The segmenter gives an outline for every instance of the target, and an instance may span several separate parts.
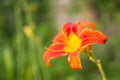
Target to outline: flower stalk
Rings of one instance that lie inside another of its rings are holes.
[[[105,73],[102,66],[101,61],[100,59],[96,59],[93,55],[93,53],[92,46],[88,46],[86,50],[87,51],[87,55],[88,55],[90,61],[94,62],[98,68],[99,71],[102,77],[102,80],[107,80]]]

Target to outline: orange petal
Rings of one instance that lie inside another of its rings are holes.
[[[69,54],[68,61],[69,63],[71,68],[74,69],[82,69],[82,66],[80,61],[79,54],[78,53],[80,52],[77,52]]]
[[[63,42],[65,38],[63,34],[62,33],[58,33],[53,40],[53,42]]]
[[[86,21],[78,22],[78,28],[79,26],[78,30],[79,28],[79,34],[83,29],[87,28],[90,28],[94,30],[96,26],[95,23],[87,21],[88,20],[84,20]]]
[[[80,36],[82,40],[82,42],[81,46],[85,46],[98,43],[100,44],[104,44],[106,42],[107,38],[107,36],[106,36],[100,32],[99,31],[95,31],[91,29],[85,29],[81,32]]]
[[[66,54],[65,51],[64,53],[62,49],[64,48],[64,44],[62,43],[55,43],[51,45],[44,54],[43,57],[46,62],[48,66],[51,66],[50,61],[51,59],[56,58],[63,56],[67,55]]]
[[[71,32],[76,33],[77,33],[77,24],[68,23],[64,25],[63,28],[63,32],[66,33],[66,34],[68,37]]]

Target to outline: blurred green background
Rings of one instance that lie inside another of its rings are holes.
[[[69,66],[68,62],[67,61],[67,56],[65,57],[60,58],[52,60],[52,62],[53,66],[49,68],[47,66],[43,59],[43,54],[45,50],[45,47],[47,47],[52,43],[52,39],[56,34],[56,33],[60,31],[64,23],[70,22],[77,23],[77,21],[82,20],[89,20],[95,22],[97,26],[97,29],[101,31],[108,36],[109,39],[105,45],[97,45],[99,44],[94,45],[94,55],[101,60],[104,69],[108,80],[119,80],[120,78],[120,23],[120,0],[0,0],[0,80],[101,80],[101,76],[95,64],[91,62],[85,54],[81,53],[80,55],[83,68],[82,70],[72,70]]]

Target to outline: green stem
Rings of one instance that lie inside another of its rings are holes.
[[[26,20],[28,25],[33,25],[33,21],[32,16],[30,9],[26,0],[19,0],[21,3],[21,5],[25,13]]]
[[[24,45],[23,39],[24,41],[22,30],[23,23],[22,20],[22,16],[21,11],[22,13],[19,2],[16,0],[14,0],[14,14],[15,18],[16,32],[16,43],[15,43],[17,47],[16,46],[17,51],[16,58],[17,59],[16,62],[17,69],[16,72],[16,78],[20,79],[21,80],[22,80],[22,76],[24,75],[22,75],[24,71],[24,65],[23,67],[24,63],[24,55],[25,57],[24,52],[24,47],[23,43]]]
[[[103,69],[102,66],[100,59],[96,59],[90,52],[89,56],[89,60],[95,63],[96,63],[97,66],[101,74],[102,78],[102,80],[107,80],[107,78],[106,77]]]

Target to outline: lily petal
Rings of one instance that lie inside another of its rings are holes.
[[[59,33],[54,37],[53,42],[63,42],[65,38],[64,34],[60,33]]]
[[[61,49],[63,49],[65,45],[62,43],[53,43],[47,50],[44,54],[44,59],[49,67],[50,65],[51,67],[50,61],[51,59],[56,58],[67,55],[67,53],[63,52],[63,50]]]
[[[66,36],[70,36],[68,35],[72,33],[71,32],[78,34],[77,33],[78,29],[77,28],[77,24],[68,23],[66,24],[65,24],[63,28],[63,32],[66,33]]]
[[[74,69],[82,69],[82,67],[79,56],[79,52],[77,52],[69,54],[68,61],[70,65],[71,68]]]
[[[87,20],[80,22],[79,20],[78,24],[79,34],[83,29],[87,28],[90,28],[94,30],[96,27],[95,23],[87,21]]]
[[[91,29],[85,29],[81,32],[80,36],[82,40],[82,42],[81,46],[85,46],[98,43],[100,44],[104,44],[106,42],[107,38],[107,36],[106,36],[100,32],[99,31],[95,31]]]

